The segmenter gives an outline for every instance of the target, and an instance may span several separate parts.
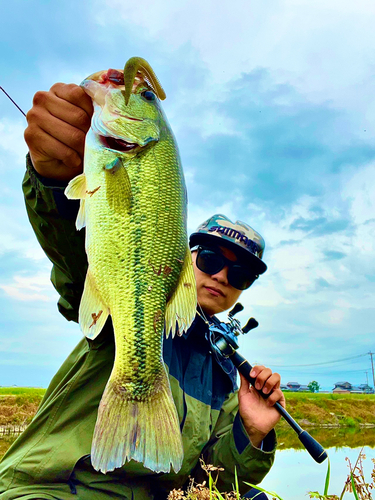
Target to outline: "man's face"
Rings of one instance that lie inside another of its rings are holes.
[[[226,266],[220,271],[212,275],[207,274],[200,270],[196,265],[197,251],[193,251],[192,256],[197,288],[197,295],[198,303],[206,314],[210,316],[229,309],[236,303],[242,291],[235,288],[229,284],[227,275],[228,271],[228,266]],[[235,262],[237,258],[234,252],[224,247],[215,247],[220,250],[224,257],[229,260]]]

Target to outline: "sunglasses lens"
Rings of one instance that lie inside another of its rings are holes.
[[[250,273],[248,269],[240,265],[234,265],[229,268],[228,273],[228,280],[231,285],[235,288],[240,290],[244,290],[250,287],[253,282],[255,281],[256,277],[255,275]]]
[[[215,274],[223,268],[225,264],[224,260],[221,255],[212,250],[208,249],[199,249],[196,262],[198,269],[207,274]]]
[[[198,251],[196,262],[198,269],[207,274],[213,275],[219,272],[227,265],[228,267],[228,281],[235,289],[244,290],[250,287],[255,280],[257,276],[253,273],[244,265],[233,263],[217,252],[208,248],[204,248],[200,247]]]

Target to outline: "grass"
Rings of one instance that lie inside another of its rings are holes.
[[[28,395],[32,397],[35,395],[39,395],[43,396],[46,391],[47,390],[43,388],[21,387],[0,387],[0,396],[5,395],[20,395],[20,394],[24,395],[24,394]]]
[[[311,424],[319,424],[344,425],[357,426],[361,423],[368,423],[375,424],[375,395],[369,394],[331,394],[309,393],[286,393],[287,410],[292,415],[295,420],[306,420]]]
[[[317,427],[311,427],[308,431],[325,447],[345,444],[350,447],[357,447],[358,437],[358,423],[375,423],[375,395],[343,394],[286,393],[287,407],[289,413],[306,428],[306,421],[315,424],[339,424],[343,427],[324,429]],[[25,425],[31,421],[45,393],[45,389],[12,387],[8,388],[0,388],[0,426]],[[206,466],[208,474],[208,489],[206,484],[198,485],[192,481],[188,491],[175,490],[169,495],[169,500],[209,500],[227,500],[231,499],[237,500],[241,497],[236,491],[225,494],[219,492],[216,487],[216,475],[213,480],[211,466]],[[328,470],[324,494],[310,491],[310,498],[329,499],[341,499],[351,486],[356,488],[359,500],[369,498],[364,491],[366,484],[363,476],[361,460],[357,464],[350,468],[351,471],[341,496],[327,495],[329,476]],[[291,448],[303,448],[297,437],[285,422],[281,421],[276,428],[280,449]],[[17,437],[13,435],[4,435],[0,441],[0,459]],[[367,433],[366,443],[375,448],[375,434],[373,429],[361,429],[362,442]],[[269,492],[275,498],[282,499],[275,493]],[[372,477],[375,478],[375,469]],[[375,487],[374,481],[371,486]]]
[[[375,459],[371,459],[374,464],[370,479],[365,478],[363,467],[363,461],[367,457],[361,451],[356,462],[353,466],[348,459],[346,459],[349,470],[348,475],[341,492],[336,492],[341,495],[332,494],[328,494],[331,472],[329,458],[327,462],[327,471],[325,480],[323,494],[316,491],[311,491],[307,493],[310,499],[327,500],[342,500],[348,491],[354,495],[355,500],[372,500],[372,491],[375,487]],[[235,470],[235,483],[231,492],[227,493],[220,493],[216,485],[219,473],[225,469],[204,464],[201,459],[202,468],[207,472],[208,480],[198,485],[192,478],[186,492],[180,489],[171,491],[168,496],[168,500],[241,500],[238,484],[237,475]],[[276,492],[265,490],[260,486],[245,482],[243,483],[271,496],[272,500],[283,500]]]
[[[340,448],[344,446],[350,448],[355,448],[359,446],[359,435],[360,437],[360,443],[375,449],[375,430],[374,428],[344,427],[327,428],[302,426],[326,449],[333,447]],[[285,423],[277,424],[276,431],[279,450],[292,449],[305,449],[299,440],[297,434]]]
[[[29,424],[36,412],[45,392],[45,389],[31,388],[9,387],[11,388],[0,388],[0,426],[16,426]]]

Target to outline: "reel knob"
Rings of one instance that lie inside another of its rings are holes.
[[[251,330],[257,327],[258,327],[259,323],[258,322],[254,317],[250,318],[246,324],[242,329],[243,333],[247,333]]]
[[[244,309],[244,306],[240,303],[239,302],[235,304],[235,305],[228,314],[228,317],[231,318],[235,315],[240,312]]]

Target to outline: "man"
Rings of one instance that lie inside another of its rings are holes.
[[[261,398],[242,377],[238,396],[236,392],[236,371],[229,360],[215,359],[210,342],[209,324],[217,321],[214,315],[233,306],[240,295],[267,268],[262,259],[264,244],[261,236],[244,223],[231,223],[226,217],[216,215],[200,226],[190,238],[197,284],[198,314],[193,324],[185,335],[164,341],[163,353],[180,422],[184,449],[184,461],[180,473],[156,474],[133,461],[106,475],[94,470],[90,461],[91,443],[99,402],[113,365],[114,345],[112,325],[108,322],[99,336],[93,341],[83,338],[53,378],[34,420],[9,451],[0,466],[0,500],[75,499],[166,499],[169,489],[183,487],[190,475],[198,480],[205,480],[199,459],[202,455],[206,463],[223,467],[217,487],[224,491],[232,490],[235,468],[243,493],[249,488],[242,481],[260,482],[273,463],[276,444],[274,428],[280,414],[271,406],[277,401],[284,404],[279,375],[262,366],[255,367],[251,375],[256,378],[256,387],[270,395],[267,401]],[[76,321],[87,267],[83,232],[76,232],[74,223],[78,208],[76,201],[68,201],[63,193],[66,182],[81,172],[85,133],[89,128],[92,111],[91,101],[81,88],[73,85],[56,84],[49,92],[36,94],[33,107],[28,114],[29,125],[24,134],[30,150],[23,186],[29,218],[40,244],[53,264],[51,279],[60,296],[58,308],[67,319]]]

